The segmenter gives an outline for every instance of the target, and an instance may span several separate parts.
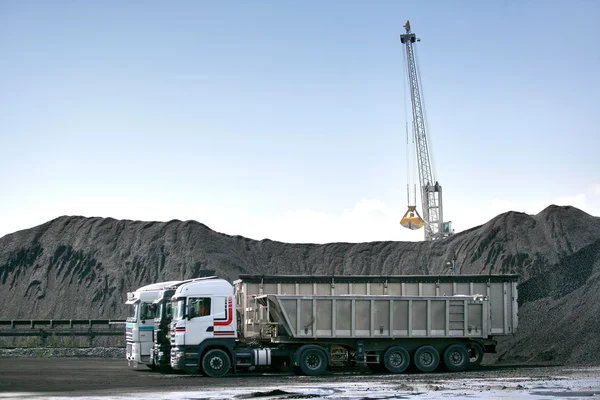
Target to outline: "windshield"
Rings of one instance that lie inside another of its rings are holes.
[[[156,305],[149,303],[141,303],[140,308],[139,316],[140,320],[144,321],[148,319],[154,319],[156,315]]]
[[[166,321],[171,320],[172,316],[172,303],[169,301],[164,301],[155,305],[157,305],[157,315],[155,319],[155,320],[162,321]]]
[[[176,300],[172,302],[172,306],[173,318],[175,320],[179,319],[183,319],[185,315],[185,298],[181,298]]]
[[[127,320],[130,321],[135,321],[137,320],[137,316],[138,304],[131,304],[127,305]]]
[[[165,315],[164,311],[165,307],[165,303],[161,302],[161,303],[156,304],[157,308],[157,314],[155,320],[155,321],[159,321],[163,319]]]
[[[166,302],[164,306],[163,312],[164,312],[166,319],[170,320],[172,317],[172,303],[170,302]]]

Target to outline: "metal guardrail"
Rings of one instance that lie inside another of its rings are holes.
[[[93,341],[94,337],[115,336],[125,335],[125,320],[99,319],[74,319],[48,320],[32,319],[30,320],[0,320],[0,337],[39,337],[41,346],[45,346],[46,339],[52,336],[61,337],[73,337],[78,336],[89,338],[89,346],[93,348]]]

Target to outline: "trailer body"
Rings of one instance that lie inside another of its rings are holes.
[[[236,306],[242,322],[242,336],[248,338],[265,336],[262,330],[269,326],[268,317],[268,308],[260,305],[256,297],[269,294],[284,295],[311,295],[324,296],[347,295],[408,296],[444,296],[467,295],[472,296],[481,295],[489,299],[489,336],[509,335],[515,333],[518,327],[518,306],[517,275],[439,275],[369,276],[312,276],[242,275],[234,283],[236,299]]]

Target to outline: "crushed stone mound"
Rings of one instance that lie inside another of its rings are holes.
[[[446,263],[456,255],[458,274],[519,274],[519,329],[515,336],[501,339],[497,362],[599,363],[600,341],[597,334],[600,330],[600,219],[573,207],[550,206],[536,215],[511,212],[500,215],[483,225],[457,234],[445,240],[432,242],[375,242],[365,243],[291,244],[265,240],[260,241],[219,233],[196,221],[151,222],[63,216],[36,227],[0,237],[0,305],[0,319],[67,319],[82,318],[122,319],[126,317],[125,294],[149,283],[212,275],[232,280],[243,274],[362,275],[449,274]]]
[[[97,347],[93,348],[26,348],[4,349],[0,349],[0,357],[30,357],[45,358],[49,357],[60,358],[66,358],[70,357],[81,358],[116,358],[125,359],[125,349],[112,347],[111,348],[101,347]]]

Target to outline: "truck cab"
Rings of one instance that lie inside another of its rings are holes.
[[[154,332],[154,343],[151,355],[152,364],[162,370],[170,369],[170,360],[171,340],[170,325],[172,320],[173,310],[173,304],[170,300],[180,286],[188,283],[217,278],[214,276],[210,276],[180,281],[173,285],[164,288],[160,290],[158,296],[153,303],[155,307]]]
[[[150,356],[153,346],[153,342],[154,320],[156,312],[156,308],[153,303],[162,288],[166,286],[171,286],[179,281],[169,281],[148,285],[140,288],[133,292],[127,293],[127,299],[126,303],[129,307],[128,314],[126,321],[126,356],[129,366],[134,368],[139,364],[146,364],[150,369],[154,367]]]
[[[234,290],[230,283],[222,279],[210,279],[190,282],[179,286],[172,297],[172,321],[170,326],[171,338],[171,368],[178,370],[197,370],[215,376],[219,376],[221,370],[224,374],[230,369],[233,352],[238,334],[234,303]]]

